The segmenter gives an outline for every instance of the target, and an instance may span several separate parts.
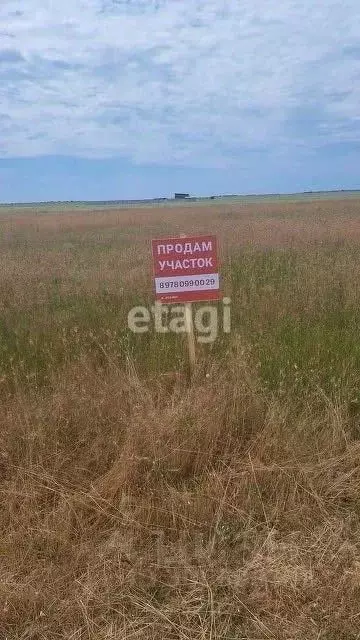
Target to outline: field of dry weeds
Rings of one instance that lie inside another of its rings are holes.
[[[1,419],[0,474],[0,640],[356,640],[360,634],[360,200],[292,202],[99,211],[48,213],[3,210],[0,220],[0,404]],[[211,345],[199,345],[199,365],[191,386],[186,383],[183,344],[180,335],[131,334],[127,328],[127,314],[132,305],[153,303],[149,239],[181,233],[217,233],[221,250],[224,290],[232,299],[232,332]]]

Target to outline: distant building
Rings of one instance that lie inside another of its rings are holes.
[[[190,194],[185,193],[175,193],[175,199],[185,199],[191,196],[188,195]]]

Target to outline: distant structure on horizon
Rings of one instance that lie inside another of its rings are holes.
[[[190,197],[190,194],[186,193],[175,193],[175,199],[185,199]]]

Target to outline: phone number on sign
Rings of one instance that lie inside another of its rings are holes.
[[[162,289],[177,288],[181,288],[205,286],[214,286],[216,282],[214,278],[206,278],[204,279],[187,280],[181,281],[171,281],[161,282],[159,286]]]

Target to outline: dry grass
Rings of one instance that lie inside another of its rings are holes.
[[[0,640],[148,640],[157,638],[187,640],[354,640],[360,637],[360,515],[358,489],[360,480],[359,315],[360,202],[335,202],[187,208],[52,215],[9,216],[1,220],[1,325],[0,572]],[[183,378],[183,353],[180,341],[157,336],[129,337],[125,317],[132,303],[152,300],[148,240],[153,236],[212,229],[222,240],[225,284],[233,299],[233,331],[230,338],[201,351],[198,372],[190,387]]]

